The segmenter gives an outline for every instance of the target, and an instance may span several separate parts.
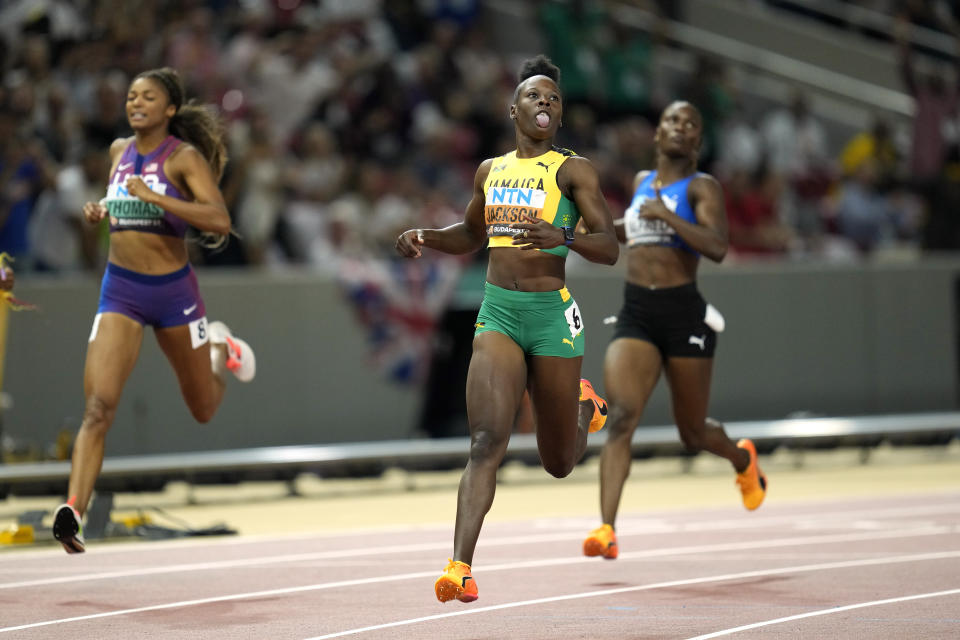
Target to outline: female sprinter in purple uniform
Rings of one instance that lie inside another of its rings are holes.
[[[688,102],[676,101],[663,110],[655,135],[657,154],[655,171],[641,171],[635,176],[633,201],[617,225],[618,240],[627,244],[627,273],[623,306],[618,315],[614,335],[605,355],[605,389],[609,403],[608,436],[601,453],[600,476],[602,526],[589,533],[583,544],[584,555],[614,559],[619,555],[614,526],[622,490],[630,470],[632,437],[647,402],[663,372],[669,384],[674,416],[682,442],[689,451],[706,451],[727,459],[735,469],[745,508],[752,510],[760,506],[766,494],[766,478],[758,467],[755,445],[748,439],[732,442],[721,424],[707,416],[712,366],[717,333],[723,329],[722,317],[700,294],[695,283],[700,255],[720,263],[727,251],[727,225],[722,188],[711,175],[697,171],[697,160],[702,137],[702,119],[698,109]]]
[[[577,304],[565,286],[565,261],[570,249],[596,264],[615,264],[619,254],[612,218],[601,192],[597,172],[588,160],[553,144],[563,113],[558,68],[542,55],[524,62],[510,111],[515,130],[516,150],[481,163],[475,175],[474,191],[462,222],[442,229],[411,229],[400,235],[395,246],[404,257],[418,258],[425,247],[457,255],[479,250],[486,242],[490,249],[484,297],[478,316],[466,385],[466,395],[471,441],[469,460],[459,485],[453,557],[434,585],[438,600],[475,601],[479,593],[470,568],[484,517],[494,501],[496,479],[525,390],[529,393],[535,418],[538,449],[543,467],[556,478],[568,475],[585,451],[588,431],[598,431],[606,419],[606,404],[580,376],[584,344],[583,322]],[[573,233],[580,221],[587,232]]]
[[[189,263],[185,235],[189,225],[224,242],[230,231],[230,218],[218,185],[226,159],[220,124],[211,112],[199,105],[185,104],[183,85],[175,69],[163,68],[141,72],[128,87],[125,112],[135,136],[114,141],[110,147],[111,173],[106,197],[98,203],[88,202],[82,209],[87,222],[94,224],[109,216],[111,240],[107,266],[102,282],[99,304],[90,335],[84,373],[85,411],[74,446],[67,501],[54,515],[53,533],[69,554],[85,551],[81,523],[103,461],[105,437],[113,421],[122,390],[138,356],[146,324],[152,326],[159,345],[174,368],[185,401],[195,419],[204,424],[213,418],[224,394],[226,369],[246,383],[255,375],[255,357],[248,344],[233,336],[222,322],[208,322],[194,271]]]

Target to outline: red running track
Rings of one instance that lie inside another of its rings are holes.
[[[91,545],[84,556],[66,556],[59,548],[0,553],[0,640],[129,638],[318,640],[322,638],[498,639],[781,638],[960,639],[960,493],[939,493],[898,498],[808,502],[765,506],[752,514],[736,508],[672,511],[622,517],[618,530],[622,555],[615,562],[580,556],[581,539],[597,523],[591,518],[545,519],[490,524],[483,530],[473,568],[481,598],[472,604],[436,602],[431,589],[450,552],[452,527],[395,528],[279,537],[202,539]]]

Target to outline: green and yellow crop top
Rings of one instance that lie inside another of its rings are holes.
[[[509,247],[518,248],[524,245],[512,245],[513,238],[520,230],[510,225],[521,221],[520,214],[542,219],[558,227],[576,227],[581,216],[574,202],[563,195],[557,184],[557,172],[566,159],[577,156],[574,152],[554,146],[549,152],[533,158],[516,158],[516,150],[494,159],[484,185],[485,201],[485,224],[490,247]],[[570,250],[567,246],[562,245],[542,251],[565,258]]]

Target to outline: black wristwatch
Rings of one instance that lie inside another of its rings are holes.
[[[574,228],[570,227],[560,227],[564,235],[564,243],[567,247],[572,244],[575,238]]]

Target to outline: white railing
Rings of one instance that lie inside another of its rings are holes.
[[[236,480],[265,476],[271,471],[290,479],[299,472],[342,472],[365,467],[425,468],[462,465],[467,459],[469,438],[419,439],[319,445],[278,446],[229,450],[116,457],[108,457],[104,462],[100,476],[101,480],[143,482],[152,478],[160,480],[196,480],[208,475],[225,474]],[[781,446],[793,448],[841,446],[873,447],[883,441],[902,442],[925,438],[944,443],[960,434],[960,412],[927,413],[848,417],[827,417],[731,422],[724,426],[732,438],[750,437],[762,451]],[[65,489],[70,467],[70,462],[51,461],[0,465],[0,494],[28,487],[31,493],[59,492]],[[682,454],[683,450],[674,425],[639,426],[631,442],[635,456]],[[535,460],[538,453],[535,434],[513,434],[508,449],[507,457]],[[588,453],[598,452],[606,437],[602,430],[588,440]]]
[[[895,39],[897,17],[848,2],[838,2],[834,0],[781,0],[781,4],[788,4],[830,18],[845,22],[853,27],[875,31],[885,36],[891,40]],[[911,44],[921,46],[949,57],[957,56],[957,40],[950,35],[921,26],[911,25],[908,33],[904,35]]]
[[[680,44],[690,51],[701,51],[731,62],[780,79],[790,84],[801,83],[816,90],[830,94],[871,110],[879,109],[905,117],[912,117],[914,110],[913,99],[909,94],[884,87],[820,66],[811,64],[693,26],[676,21],[664,19],[638,6],[624,2],[610,4],[611,16],[623,25],[652,33],[662,30],[667,38]],[[517,19],[534,20],[535,4],[507,0],[487,0],[488,7]],[[925,44],[930,40],[946,46],[939,38],[939,34],[926,30],[918,31],[916,37]]]
[[[675,21],[666,21],[667,36],[692,51],[702,51],[740,65],[796,83],[800,83],[858,104],[882,109],[903,116],[912,116],[914,109],[913,98],[907,93],[890,89],[820,66],[811,64],[696,27]],[[619,5],[614,10],[615,17],[625,25],[644,30],[652,29],[656,18],[647,11],[633,6]]]

